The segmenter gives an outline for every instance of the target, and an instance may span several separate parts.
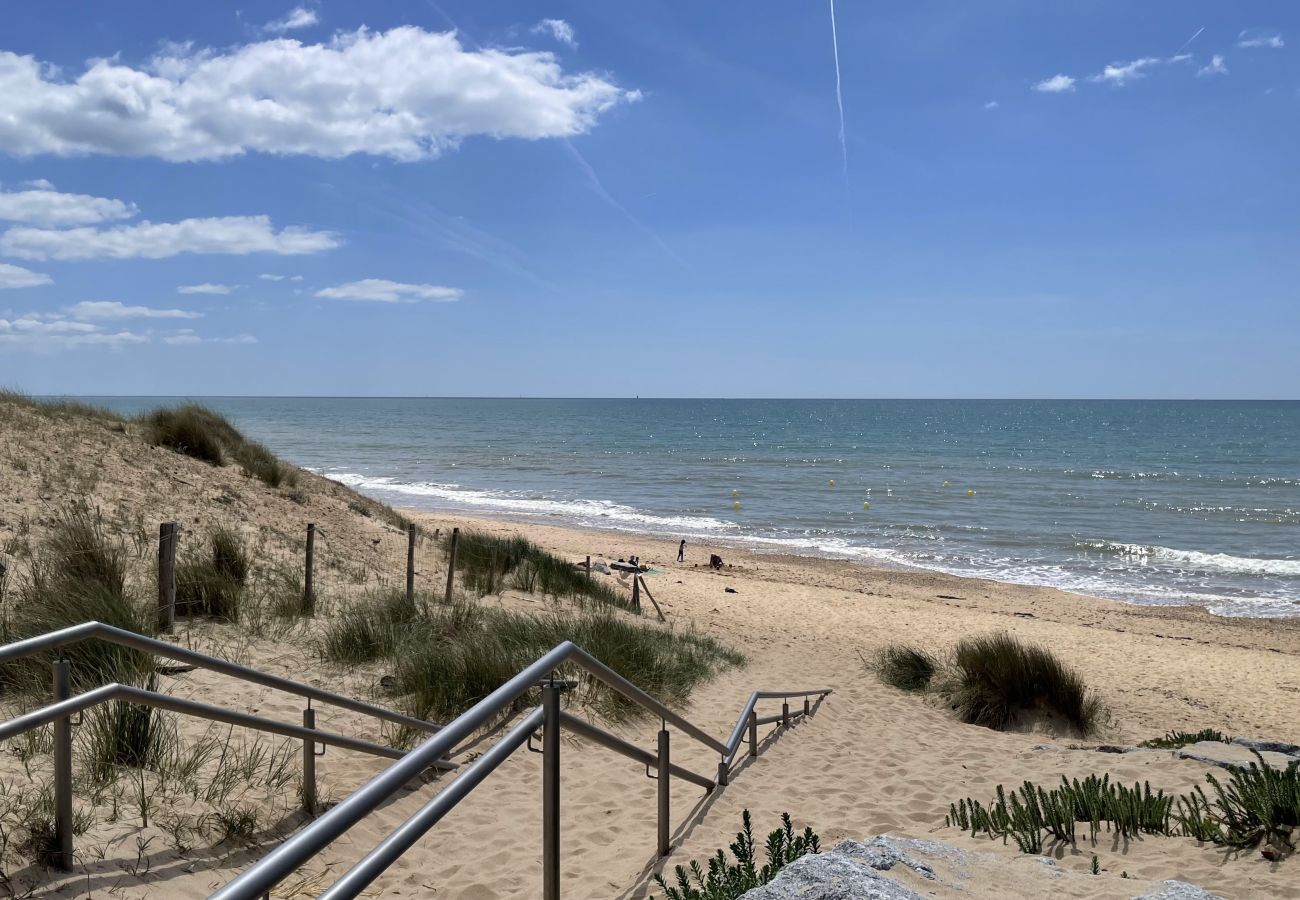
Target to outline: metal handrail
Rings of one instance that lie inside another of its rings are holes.
[[[213,894],[209,900],[257,900],[386,801],[432,762],[447,755],[459,742],[492,721],[519,698],[566,662],[575,663],[621,694],[721,755],[717,785],[726,785],[728,766],[740,747],[746,722],[753,718],[754,705],[763,698],[824,697],[831,689],[782,692],[753,692],[730,740],[724,744],[682,717],[568,640],[553,648],[350,795]],[[551,830],[558,825],[558,755],[548,754],[543,817],[548,820],[544,852],[546,874],[543,891],[549,899],[558,893],[558,835]],[[456,803],[460,797],[435,806],[433,801],[398,831],[406,837],[389,844],[384,856],[408,838],[417,839]],[[554,729],[544,736],[544,748],[551,747],[565,718],[559,713],[557,689],[553,682],[543,704],[554,703]],[[363,860],[369,880],[349,880],[349,886],[368,884],[383,868]],[[472,772],[483,773],[464,790],[465,794],[489,772],[475,763],[453,785]],[[331,890],[330,897],[355,897],[357,891]],[[548,729],[553,720],[544,714]],[[418,819],[422,829],[412,824]]]
[[[0,742],[112,700],[122,700],[229,724],[357,751],[391,759],[401,759],[403,751],[368,741],[282,722],[118,683],[110,683],[82,694],[38,709],[0,724]],[[457,764],[444,760],[434,764],[438,769],[457,769]]]
[[[0,646],[0,664],[63,647],[92,638],[188,663],[266,687],[283,691],[422,731],[433,733],[441,726],[381,707],[195,651],[96,621],[90,621],[49,633]]]

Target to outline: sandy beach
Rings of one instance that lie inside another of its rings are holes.
[[[788,730],[763,729],[761,755],[741,761],[728,786],[708,794],[684,781],[672,783],[674,850],[663,867],[705,858],[731,841],[747,808],[761,834],[775,826],[782,811],[819,832],[824,845],[886,833],[944,841],[989,857],[989,874],[968,884],[966,896],[1041,896],[1044,864],[1002,844],[943,827],[949,804],[969,796],[987,802],[997,786],[1099,775],[1178,793],[1204,783],[1211,766],[1164,751],[1101,753],[1099,744],[1132,745],[1172,730],[1218,729],[1229,735],[1300,743],[1300,619],[1220,618],[1199,609],[1129,605],[1038,588],[691,542],[684,565],[676,563],[676,539],[407,511],[425,534],[454,527],[522,535],[569,561],[637,556],[654,569],[645,579],[672,630],[703,632],[744,653],[749,662],[697,687],[682,712],[693,723],[724,740],[752,689],[833,689],[814,717]],[[130,568],[147,597],[155,522],[180,517],[189,549],[214,525],[233,523],[273,561],[300,562],[305,522],[318,525],[319,615],[268,630],[187,620],[176,633],[182,644],[354,697],[378,698],[384,663],[344,666],[321,662],[316,641],[328,621],[372,588],[400,584],[406,538],[393,514],[334,483],[304,472],[294,488],[269,489],[230,466],[218,468],[137,441],[135,426],[38,419],[21,412],[2,449],[12,460],[0,473],[0,523],[5,539],[41,539],[61,501],[87,496],[116,531],[137,541]],[[76,839],[78,869],[63,877],[7,857],[10,883],[61,896],[204,897],[257,859],[303,821],[292,780],[272,786],[262,775],[221,803],[257,809],[257,831],[241,843],[206,825],[220,809],[148,775],[153,806],[147,827],[132,810],[134,789],[125,778],[97,806],[95,823]],[[999,631],[1048,647],[1077,670],[1107,705],[1101,732],[1083,744],[1064,734],[999,732],[960,723],[940,702],[883,685],[865,663],[887,642],[908,642],[940,652],[967,636]],[[381,896],[493,899],[537,897],[540,883],[540,758],[519,751],[374,885]],[[598,746],[566,737],[563,753],[563,857],[565,897],[641,898],[655,895],[655,785],[638,766]],[[1294,860],[1268,862],[1255,850],[1234,854],[1184,838],[1146,838],[1118,844],[1104,832],[1096,843],[1046,850],[1057,861],[1051,890],[1063,896],[1129,898],[1163,879],[1182,878],[1228,897],[1300,897]],[[415,786],[366,819],[273,896],[312,897],[447,783],[444,777]],[[284,721],[300,720],[302,699],[200,670],[164,673],[158,690]],[[340,800],[384,767],[384,761],[332,747],[317,763],[322,797]],[[0,778],[12,790],[50,780],[49,750],[15,741],[0,761]],[[373,719],[321,705],[317,727],[373,740],[386,738]],[[442,592],[446,564],[432,541],[423,541],[417,557],[417,590]],[[708,777],[716,771],[717,755],[676,733],[673,761]],[[653,748],[658,723],[643,720],[609,727],[638,746]],[[480,603],[543,611],[552,601],[507,590]],[[210,731],[204,722],[178,720],[184,747]],[[263,740],[287,755],[295,772],[299,743]],[[81,452],[55,460],[52,446],[77,446]],[[727,562],[719,573],[706,567],[713,551]],[[934,897],[953,893],[933,885],[913,886]],[[234,728],[238,747],[259,740]]]
[[[1157,751],[1124,755],[1069,749],[1074,740],[1040,734],[999,733],[958,723],[942,708],[881,684],[863,665],[883,643],[902,640],[940,649],[967,635],[1002,630],[1051,648],[1073,665],[1102,696],[1109,710],[1103,732],[1085,744],[1132,744],[1177,729],[1217,728],[1228,734],[1296,742],[1300,737],[1300,621],[1216,618],[1199,609],[1141,607],[1033,588],[919,572],[874,569],[851,563],[690,545],[685,565],[675,563],[676,542],[634,535],[411,513],[426,527],[467,526],[503,533],[519,531],[563,556],[614,559],[634,554],[659,571],[646,580],[674,627],[696,627],[746,652],[750,663],[697,691],[686,713],[693,722],[724,737],[750,689],[831,687],[836,692],[810,721],[779,735],[714,798],[688,786],[674,785],[673,798],[682,828],[670,865],[707,856],[731,838],[746,807],[764,830],[784,811],[818,831],[826,843],[885,832],[937,839],[1014,858],[1016,850],[942,827],[948,803],[969,795],[986,801],[998,783],[1013,786],[1026,779],[1047,784],[1095,773],[1178,792],[1203,782],[1209,767]],[[566,763],[566,879],[576,897],[644,897],[653,854],[653,786],[634,766],[600,748],[574,745]],[[427,841],[438,859],[386,882],[415,894],[433,885],[445,896],[530,896],[538,836],[536,798],[524,789],[519,808],[506,811],[505,786],[490,784]],[[1095,853],[1103,875],[1078,882],[1066,896],[1133,896],[1124,879],[1184,879],[1231,897],[1300,897],[1294,873],[1249,853],[1232,856],[1183,838],[1149,838],[1119,847],[1104,839],[1058,855],[1062,870],[1085,874]],[[496,828],[511,829],[511,841],[490,840],[493,879],[481,867],[450,863]],[[717,760],[682,741],[681,757],[706,774]],[[536,767],[528,758],[511,760],[521,784],[535,787]],[[654,727],[624,728],[625,735],[649,747]],[[715,548],[729,565],[717,574],[704,565]]]

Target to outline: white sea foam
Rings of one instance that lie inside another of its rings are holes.
[[[1130,559],[1146,562],[1179,564],[1196,569],[1248,574],[1291,576],[1300,576],[1300,560],[1243,557],[1222,553],[1211,553],[1152,545],[1106,541],[1083,541],[1080,548],[1115,554]]]
[[[804,555],[857,561],[885,566],[928,570],[1015,583],[1058,588],[1077,593],[1142,603],[1203,605],[1216,614],[1234,616],[1295,615],[1295,600],[1285,596],[1227,596],[1194,589],[1199,577],[1181,585],[1131,579],[1114,572],[1090,572],[1052,562],[994,555],[972,557],[936,546],[934,552],[869,546],[836,533],[816,530],[801,533],[759,534],[748,532],[738,523],[701,515],[657,515],[633,507],[602,500],[553,498],[526,491],[487,491],[464,488],[455,483],[402,481],[395,478],[350,472],[321,472],[342,484],[382,496],[423,498],[438,507],[552,520],[591,527],[708,539],[721,545],[750,549],[759,553]],[[1104,540],[1078,541],[1077,548],[1119,557],[1137,573],[1151,563],[1209,577],[1230,575],[1300,576],[1300,560],[1261,559]]]
[[[739,527],[734,523],[704,516],[664,516],[651,514],[631,507],[606,501],[581,499],[551,499],[520,491],[487,491],[466,489],[452,483],[406,482],[394,478],[344,472],[322,474],[345,485],[365,491],[376,491],[408,496],[430,498],[458,506],[581,522],[596,525],[632,525],[658,530],[685,531],[689,533],[709,533],[735,531]]]

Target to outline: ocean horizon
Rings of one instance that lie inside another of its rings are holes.
[[[1300,400],[791,400],[620,398],[197,397],[286,459],[396,506],[652,534],[766,552],[812,555],[1036,585],[1143,604],[1195,604],[1229,616],[1300,616]],[[157,396],[81,398],[131,414],[182,398]]]

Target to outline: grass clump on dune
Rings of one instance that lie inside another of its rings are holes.
[[[907,691],[923,691],[928,689],[938,669],[938,662],[926,651],[910,646],[895,644],[881,649],[877,655],[875,668],[882,681],[894,687]]]
[[[527,592],[538,592],[556,597],[608,605],[628,610],[632,609],[630,598],[605,582],[595,579],[568,562],[519,535],[504,537],[476,531],[462,531],[458,538],[456,566],[467,589],[478,596],[495,594],[508,587]],[[449,553],[451,538],[449,534],[444,543],[444,551]]]
[[[100,514],[82,502],[64,507],[57,515],[44,541],[34,549],[30,579],[18,588],[3,623],[3,640],[7,643],[94,620],[145,635],[154,634],[154,615],[128,588],[126,551],[106,534]],[[153,660],[148,654],[98,641],[82,641],[56,652],[69,660],[73,690],[93,688],[109,682],[137,683],[153,671]],[[8,663],[0,677],[11,688],[47,691],[52,653]]]
[[[251,558],[241,539],[233,531],[220,527],[211,533],[207,555],[181,557],[176,567],[176,610],[179,615],[205,615],[236,622],[251,569]]]
[[[220,467],[232,461],[238,464],[245,475],[262,481],[271,487],[292,486],[296,483],[296,472],[273,455],[264,445],[248,439],[220,414],[199,404],[188,403],[177,406],[160,408],[144,415],[141,420],[149,442]]]
[[[907,691],[937,690],[963,722],[1004,731],[1028,725],[1035,719],[1057,720],[1082,736],[1094,732],[1100,721],[1104,707],[1079,675],[1046,648],[1024,643],[1007,633],[960,640],[948,660],[941,663],[925,651],[902,644],[888,645],[879,652],[873,668],[883,682]]]
[[[652,696],[672,705],[685,702],[693,688],[725,668],[743,663],[744,657],[708,637],[691,632],[669,631],[621,619],[605,610],[557,610],[536,614],[484,607],[468,599],[447,602],[422,594],[409,604],[403,592],[396,590],[373,595],[341,612],[325,626],[317,650],[328,660],[350,664],[385,659],[391,671],[390,689],[414,716],[435,720],[454,718],[562,641],[570,639]],[[614,719],[635,717],[639,708],[575,667],[565,667],[565,676],[578,679],[580,701],[604,717]]]
[[[1002,633],[990,636],[966,639],[958,643],[953,655],[954,684],[948,689],[961,721],[1001,730],[1019,725],[1026,717],[1037,714],[1061,718],[1083,736],[1095,730],[1101,713],[1101,703],[1087,689],[1083,680],[1050,651],[1038,646],[1025,644],[1009,634]]]

